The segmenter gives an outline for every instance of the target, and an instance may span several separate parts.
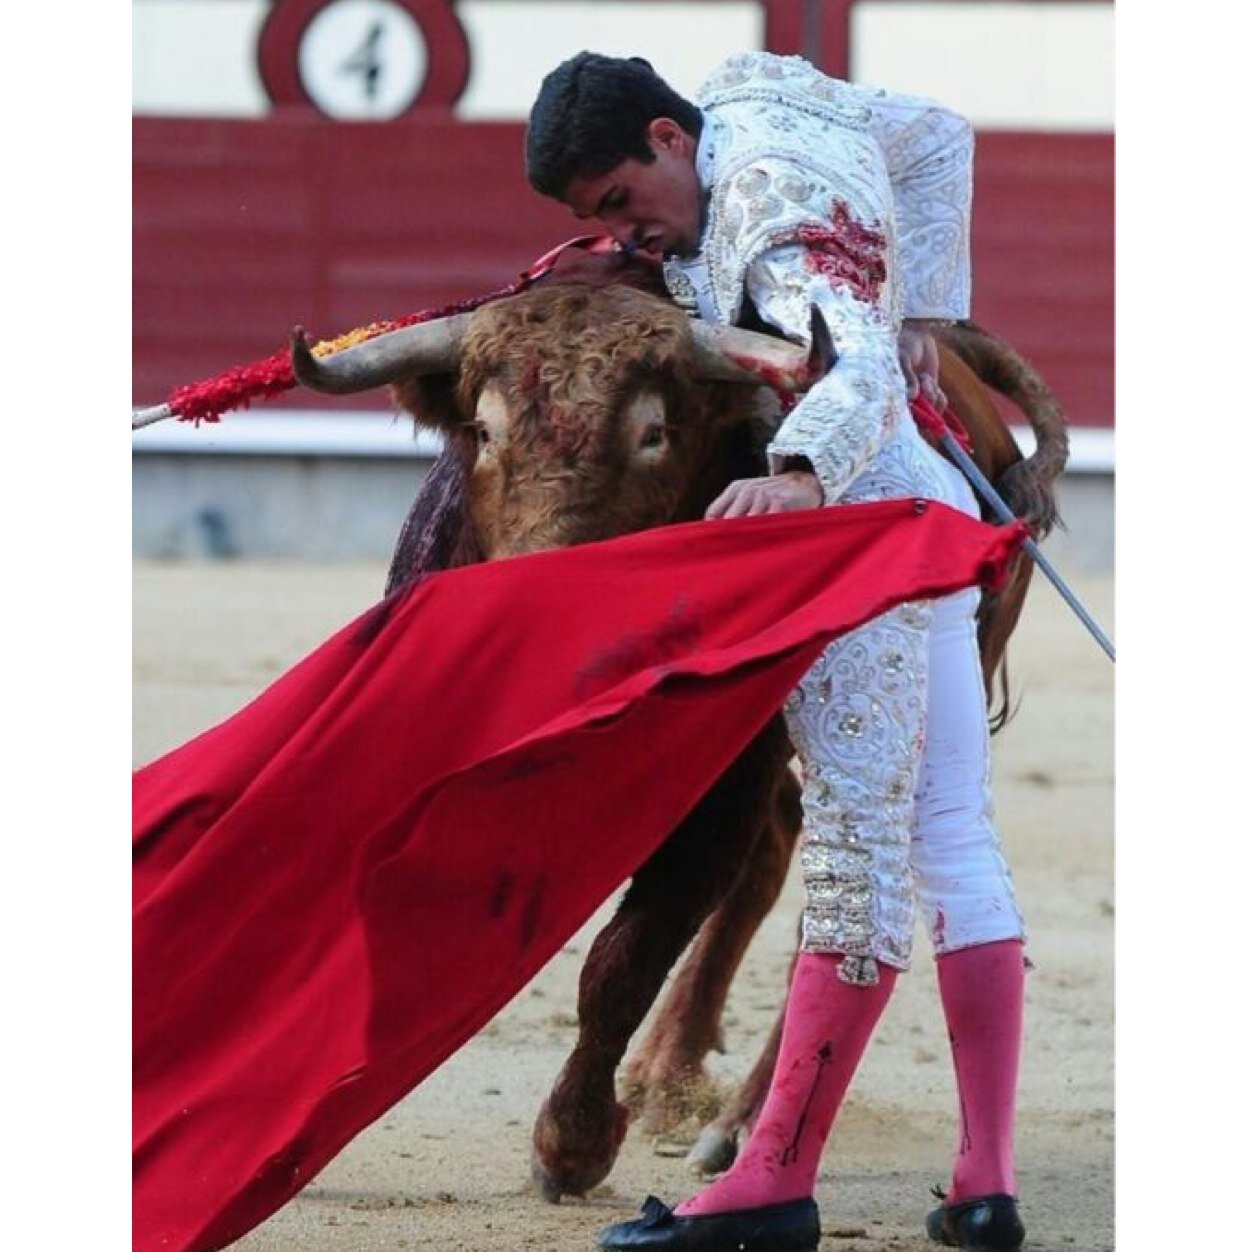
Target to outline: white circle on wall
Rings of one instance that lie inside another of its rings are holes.
[[[317,108],[331,117],[350,119],[387,119],[403,113],[418,95],[426,75],[428,60],[426,43],[418,23],[407,9],[391,0],[338,0],[319,11],[304,31],[299,44],[298,64],[301,81]]]

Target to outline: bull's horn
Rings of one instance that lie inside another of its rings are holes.
[[[832,368],[836,356],[829,330],[820,312],[815,306],[811,311],[810,346],[808,350],[791,342],[754,332],[697,321],[693,322],[691,328],[696,350],[697,370],[706,379],[764,384],[785,391],[803,391]]]
[[[324,357],[315,356],[301,328],[294,328],[291,338],[292,365],[295,376],[303,385],[313,390],[333,394],[349,394],[381,386],[407,376],[454,372],[458,365],[461,341],[472,313],[463,313],[398,329]]]

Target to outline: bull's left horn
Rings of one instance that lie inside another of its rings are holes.
[[[407,376],[454,372],[458,366],[461,342],[472,314],[463,313],[398,329],[324,357],[315,356],[301,328],[293,330],[291,340],[292,367],[297,380],[310,389],[331,394],[351,394],[387,384]]]
[[[810,333],[811,345],[808,349],[789,341],[754,332],[697,321],[691,325],[699,374],[705,379],[763,384],[784,391],[804,391],[829,370],[834,363],[835,353],[828,328],[818,309],[812,309]]]

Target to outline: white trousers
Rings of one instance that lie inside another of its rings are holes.
[[[786,704],[787,725],[803,770],[805,827],[801,851],[806,896],[801,949],[844,954],[840,977],[851,982],[875,983],[879,959],[900,970],[909,968],[917,906],[937,955],[984,943],[1024,937],[1024,926],[992,816],[989,733],[975,622],[980,591],[970,588],[941,599],[903,604],[831,644]],[[960,503],[973,512],[973,498],[961,481]]]

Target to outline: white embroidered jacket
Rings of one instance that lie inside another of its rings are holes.
[[[693,313],[725,325],[741,321],[747,297],[758,316],[796,342],[808,343],[811,305],[820,307],[832,332],[838,363],[788,414],[768,447],[773,469],[789,456],[806,456],[816,471],[827,503],[922,494],[943,499],[946,493],[932,453],[909,418],[897,347],[901,317],[951,319],[969,316],[969,235],[973,142],[969,122],[930,100],[866,88],[829,78],[800,58],[747,52],[725,61],[696,95],[706,120],[695,163],[707,201],[699,255],[665,262],[666,279],[673,296]]]

